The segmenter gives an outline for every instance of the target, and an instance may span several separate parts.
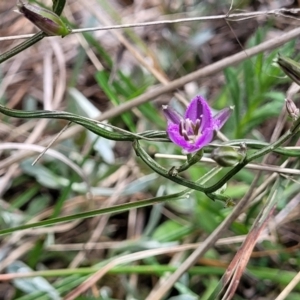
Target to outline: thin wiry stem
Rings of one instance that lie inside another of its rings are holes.
[[[143,27],[150,26],[181,23],[201,21],[209,21],[214,20],[225,19],[228,21],[239,21],[244,20],[249,18],[253,18],[263,16],[275,15],[276,16],[280,15],[284,17],[291,17],[284,14],[287,13],[295,14],[300,12],[300,9],[288,9],[282,8],[278,9],[266,11],[251,12],[241,13],[228,14],[209,16],[192,17],[186,18],[182,18],[171,20],[166,20],[146,22],[139,23],[125,24],[106,26],[91,27],[87,28],[73,29],[71,34],[77,33],[97,31],[111,30],[127,28]],[[28,38],[33,36],[33,34],[27,34],[23,35],[20,35],[4,37],[0,37],[0,41],[9,40],[23,39]]]
[[[250,163],[245,166],[245,168],[270,172],[274,172],[279,173],[293,175],[300,175],[300,170],[297,170],[289,168],[285,168],[277,166],[272,165],[268,165],[252,164]],[[175,159],[182,160],[186,160],[187,158],[186,156],[182,155],[172,155],[168,154],[156,153],[154,158],[163,158],[170,159],[173,161]],[[216,162],[210,158],[204,157],[199,161],[202,162],[207,163],[216,164]]]
[[[242,61],[262,52],[273,49],[299,36],[300,34],[300,28],[296,28],[280,36],[266,41],[258,45],[225,58],[182,77],[169,82],[166,86],[160,85],[153,89],[148,91],[141,95],[117,106],[103,113],[98,119],[99,122],[116,116],[122,114],[122,113],[151,100],[154,100],[156,97],[168,92],[175,90],[183,86],[187,83],[197,79],[210,76],[233,64],[237,64]],[[5,159],[0,162],[0,169],[4,168],[34,154],[33,152],[27,151],[22,153],[22,155],[11,156]],[[81,132],[84,128],[80,126],[72,126],[64,134],[59,137],[57,141],[62,141]],[[47,146],[53,138],[53,136],[42,141],[39,145]]]

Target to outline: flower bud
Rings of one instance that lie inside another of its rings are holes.
[[[29,4],[30,3],[24,4],[21,0],[17,5],[19,12],[22,14],[46,34],[50,36],[57,35],[63,37],[69,34],[71,30],[62,20],[58,15],[51,11],[47,9],[41,8],[41,7]]]
[[[297,62],[287,57],[280,55],[278,55],[278,57],[276,61],[277,63],[286,75],[292,79],[293,81],[299,85],[300,85],[300,64]]]
[[[286,103],[286,108],[289,115],[294,121],[298,119],[299,115],[299,110],[296,106],[294,102],[289,98],[287,98],[285,99]]]
[[[211,156],[211,158],[217,162],[220,166],[227,167],[233,166],[238,163],[242,161],[245,157],[245,153],[243,149],[241,150],[236,149],[230,146],[220,146],[212,151]]]

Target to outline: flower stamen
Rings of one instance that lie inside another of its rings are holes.
[[[181,120],[179,124],[179,132],[182,137],[183,135],[183,130],[185,130],[184,120]]]
[[[201,122],[200,118],[199,120],[198,118],[194,124],[188,117],[186,120],[181,120],[179,126],[179,133],[184,139],[192,144],[193,143],[195,143],[196,139],[201,135],[200,128]]]
[[[186,130],[183,130],[183,136],[185,140],[190,142],[190,136],[188,135]]]
[[[192,123],[192,127],[194,134],[194,135],[198,135],[199,133],[199,131],[201,123],[202,120],[198,119],[197,119],[195,123]]]

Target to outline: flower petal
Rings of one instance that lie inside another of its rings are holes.
[[[167,130],[168,135],[171,141],[182,148],[185,151],[189,153],[196,151],[195,145],[190,143],[191,142],[186,141],[182,135],[180,135],[179,130],[179,125],[175,124],[169,124]]]
[[[213,124],[212,112],[210,108],[205,99],[200,96],[195,96],[197,97],[193,98],[185,113],[185,119],[189,118],[194,124],[198,118],[199,119],[201,120],[200,131],[208,127],[211,127]]]
[[[175,124],[179,124],[182,118],[182,116],[175,110],[171,108],[167,105],[163,105],[162,108],[163,108],[163,112],[165,116],[168,121],[168,123]]]
[[[213,128],[205,128],[201,136],[196,140],[195,145],[196,150],[199,150],[208,144],[212,141],[214,135],[214,131]]]
[[[224,109],[219,112],[213,117],[214,129],[217,130],[221,129],[230,116],[234,108],[235,107],[231,106]]]

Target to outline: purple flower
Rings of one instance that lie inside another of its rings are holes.
[[[215,130],[219,130],[225,123],[228,119],[232,111],[232,107],[229,107],[222,110],[213,117],[211,109],[205,99],[200,96],[196,96],[187,108],[184,117],[173,109],[167,106],[163,106],[163,111],[165,116],[168,121],[167,130],[168,135],[172,142],[179,146],[187,153],[191,153],[199,150],[212,141]]]

